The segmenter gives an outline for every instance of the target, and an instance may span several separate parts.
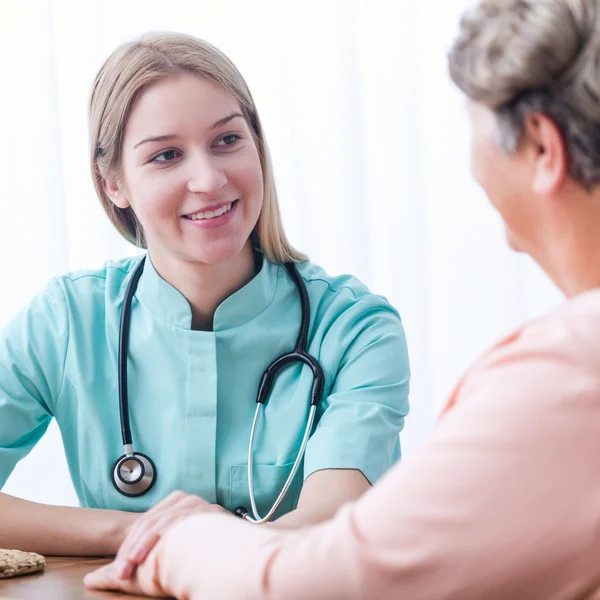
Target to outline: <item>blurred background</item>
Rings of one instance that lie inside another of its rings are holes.
[[[138,253],[113,230],[95,195],[90,177],[86,110],[91,82],[105,58],[120,43],[149,30],[176,30],[205,38],[225,52],[241,70],[255,98],[271,150],[285,227],[292,243],[332,274],[347,272],[358,276],[375,292],[385,295],[401,313],[407,333],[412,367],[411,413],[402,436],[404,456],[409,456],[428,435],[454,383],[480,352],[522,322],[544,313],[562,301],[556,289],[529,259],[506,249],[502,224],[469,174],[469,128],[465,101],[452,85],[446,71],[446,55],[467,0],[172,0],[168,2],[153,0],[0,0],[0,326],[17,313],[54,276],[74,269],[99,267],[105,260]],[[16,469],[2,491],[40,502],[76,505],[58,429],[53,423],[42,441]]]

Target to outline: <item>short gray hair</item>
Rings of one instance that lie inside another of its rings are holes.
[[[541,112],[554,120],[561,130],[569,155],[569,174],[588,189],[600,182],[600,0],[482,0],[463,14],[458,35],[449,54],[449,70],[452,80],[472,100],[482,104],[494,111],[498,122],[499,143],[506,152],[515,152],[522,134],[524,119],[529,112]]]

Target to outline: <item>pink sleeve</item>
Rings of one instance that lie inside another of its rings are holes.
[[[197,515],[174,528],[159,546],[158,559],[160,578],[178,598],[229,598],[305,600],[309,598],[376,599],[545,600],[599,597],[600,581],[600,338],[594,348],[587,348],[558,323],[528,328],[521,336],[493,350],[469,373],[456,393],[456,405],[441,422],[432,438],[412,459],[395,468],[358,502],[344,506],[330,523],[300,532],[283,534],[218,515]]]

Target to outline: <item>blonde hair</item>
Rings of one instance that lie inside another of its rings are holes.
[[[150,33],[118,47],[104,63],[96,77],[90,98],[89,117],[92,174],[96,191],[106,213],[116,228],[127,240],[140,247],[146,247],[144,232],[131,207],[121,209],[114,205],[104,190],[103,180],[121,172],[123,138],[129,115],[136,100],[150,84],[183,72],[191,73],[219,84],[237,99],[254,138],[261,164],[264,188],[263,206],[254,233],[266,257],[273,262],[300,262],[308,259],[291,246],[286,237],[281,220],[270,156],[255,104],[247,85],[238,70],[224,54],[207,42],[188,35],[176,33]]]
[[[459,34],[449,54],[449,70],[451,78],[469,98],[494,110],[498,124],[499,144],[508,152],[515,152],[522,135],[524,119],[529,112],[541,112],[552,118],[561,129],[569,155],[571,176],[589,189],[600,182],[600,10],[598,0],[482,0],[464,14],[461,20]]]

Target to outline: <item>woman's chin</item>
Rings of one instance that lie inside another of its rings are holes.
[[[513,251],[522,253],[527,251],[523,247],[522,243],[519,240],[507,226],[505,229],[505,234],[506,240],[508,245]]]
[[[245,243],[231,243],[216,243],[204,248],[191,250],[189,254],[190,260],[209,265],[216,265],[233,261],[241,254],[245,247]]]

